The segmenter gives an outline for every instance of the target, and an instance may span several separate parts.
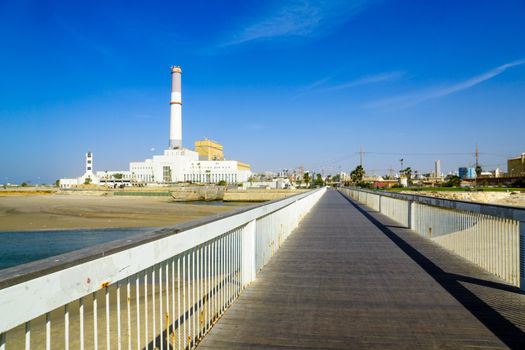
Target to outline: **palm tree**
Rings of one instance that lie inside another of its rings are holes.
[[[410,167],[407,167],[407,168],[403,170],[403,172],[406,176],[408,181],[410,181],[411,180],[412,170]]]
[[[479,178],[481,175],[482,171],[482,167],[479,165],[478,164],[475,168],[476,177]]]

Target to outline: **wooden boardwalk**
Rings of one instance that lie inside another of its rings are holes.
[[[255,282],[246,289],[199,345],[198,349],[291,349],[412,348],[517,348],[524,344],[525,310],[525,295],[518,290],[502,283],[466,261],[447,252],[427,240],[360,205],[351,202],[336,191],[329,190],[262,271]]]

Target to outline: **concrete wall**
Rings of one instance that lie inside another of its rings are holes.
[[[289,190],[228,190],[224,195],[223,201],[254,202],[258,202],[274,200],[284,198],[301,192],[303,191]]]
[[[193,186],[189,187],[183,187],[171,190],[172,198],[176,201],[209,201],[222,200],[224,196],[225,188],[224,186]]]

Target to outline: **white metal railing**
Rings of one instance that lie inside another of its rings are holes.
[[[191,223],[151,233],[143,237],[117,241],[0,271],[0,350],[41,348],[50,349],[193,349],[244,288],[255,279],[257,271],[264,266],[286,238],[325,192],[323,188],[262,205],[201,223]]]
[[[513,207],[449,200],[431,197],[392,193],[351,188],[343,188],[339,190],[346,195],[378,211],[397,222],[430,239],[447,249],[474,263],[511,284],[525,290],[525,209]]]

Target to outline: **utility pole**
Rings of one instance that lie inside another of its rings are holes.
[[[481,175],[482,171],[482,169],[479,163],[479,156],[478,145],[476,142],[476,147],[475,154],[476,162],[475,173],[476,171],[475,184],[477,188],[478,183],[478,179]]]
[[[478,144],[476,144],[475,154],[476,164],[476,170],[479,166],[479,157]]]
[[[363,158],[364,152],[362,146],[360,146],[360,153],[359,151],[360,157],[360,166],[363,167]]]

